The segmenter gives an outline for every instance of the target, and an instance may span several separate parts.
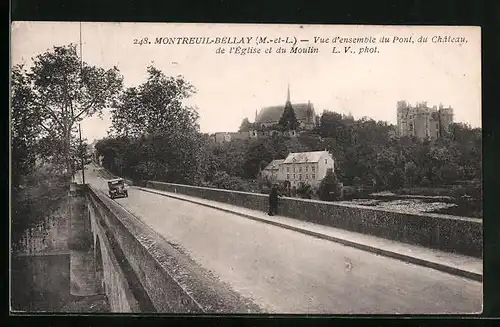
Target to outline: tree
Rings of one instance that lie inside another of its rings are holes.
[[[408,186],[412,186],[418,183],[419,181],[419,174],[418,169],[414,162],[411,161],[406,163],[404,167],[405,183]]]
[[[247,178],[252,179],[256,178],[258,175],[258,173],[261,169],[264,161],[268,163],[275,159],[275,152],[273,148],[268,139],[262,140],[256,140],[250,143],[248,150],[246,154],[245,162],[243,166]]]
[[[163,72],[152,66],[147,67],[148,78],[147,81],[139,86],[126,89],[121,95],[111,112],[112,116],[112,131],[115,135],[137,137],[141,136],[179,133],[186,134],[199,131],[198,120],[199,116],[196,109],[183,105],[183,101],[195,94],[195,88],[181,76],[174,77],[166,76]]]
[[[249,122],[248,118],[244,118],[240,126],[238,131],[241,132],[247,132],[253,129],[253,124]]]
[[[388,185],[392,190],[401,188],[404,184],[405,180],[405,175],[404,171],[401,168],[397,168],[389,174],[388,181]]]
[[[299,195],[303,198],[311,198],[311,191],[312,193],[311,185],[307,183],[301,182],[298,187],[296,191],[298,195]]]
[[[341,126],[344,125],[343,120],[341,114],[329,111],[324,111],[320,119],[320,124],[319,129],[321,137],[330,137],[337,138],[337,132]]]
[[[87,117],[102,113],[103,109],[111,106],[122,86],[122,79],[116,67],[107,70],[87,64],[79,58],[75,45],[71,44],[67,46],[54,47],[53,49],[37,56],[33,60],[33,64],[27,71],[21,65],[15,66],[12,73],[13,87],[13,97],[17,103],[12,106],[13,116],[20,116],[19,121],[28,118],[27,121],[36,133],[36,139],[45,138],[61,145],[61,154],[65,160],[67,170],[71,172],[71,152],[72,134],[76,123]],[[21,110],[26,112],[21,114]],[[25,143],[29,140],[25,139]]]
[[[12,68],[11,87],[11,128],[12,132],[11,151],[12,166],[17,168],[12,170],[12,184],[14,188],[18,188],[22,178],[28,174],[34,168],[36,157],[36,145],[42,128],[39,122],[38,114],[32,102],[33,94],[27,77],[22,66],[16,66]]]
[[[338,200],[341,196],[341,191],[342,193],[341,187],[337,178],[333,170],[328,170],[325,176],[321,182],[318,191],[318,195],[321,200],[326,201],[333,201]]]
[[[189,184],[201,183],[202,178],[201,173],[205,171],[207,167],[203,162],[206,157],[204,150],[207,145],[208,141],[199,131],[197,109],[184,105],[183,101],[195,93],[195,88],[181,76],[173,77],[167,76],[161,71],[150,65],[147,69],[148,75],[147,80],[139,86],[126,89],[119,98],[112,112],[112,123],[111,130],[113,137],[116,141],[124,142],[123,147],[118,151],[109,151],[107,157],[107,164],[116,166],[116,161],[120,162],[120,168],[129,174],[141,179],[150,179]],[[132,153],[139,148],[140,158]]]
[[[295,115],[295,112],[290,102],[287,102],[284,109],[283,113],[279,121],[279,125],[285,130],[296,130],[298,126],[298,122]]]

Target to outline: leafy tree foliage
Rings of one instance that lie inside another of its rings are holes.
[[[287,102],[284,109],[283,113],[280,119],[278,124],[285,130],[296,130],[298,126],[298,122],[296,118],[295,112],[290,102]]]
[[[241,132],[248,132],[248,131],[256,129],[256,128],[253,124],[249,122],[248,118],[244,118],[240,126],[238,131]]]
[[[377,190],[396,189],[403,186],[410,187],[450,184],[460,180],[481,180],[481,131],[462,124],[452,124],[447,134],[440,139],[433,141],[406,137],[398,138],[391,137],[394,127],[384,122],[378,122],[365,118],[354,120],[326,110],[320,118],[319,134],[323,139],[323,146],[334,155],[339,179],[346,185],[353,185],[356,177],[365,185],[375,185]]]
[[[85,63],[79,58],[75,45],[55,47],[33,58],[32,64],[27,68],[22,65],[15,65],[11,71],[11,143],[12,185],[11,193],[12,203],[12,234],[14,244],[25,229],[35,225],[53,212],[67,193],[68,178],[73,170],[80,166],[80,156],[83,152],[83,148],[76,137],[75,125],[84,118],[101,113],[104,108],[111,106],[122,86],[122,79],[116,67],[108,70]]]
[[[103,108],[110,107],[122,87],[122,79],[116,67],[106,70],[99,67],[92,66],[80,60],[75,45],[71,44],[67,46],[54,47],[52,51],[48,51],[35,57],[32,66],[27,70],[21,65],[14,67],[12,73],[12,95],[13,143],[21,145],[13,151],[22,150],[23,146],[31,148],[29,152],[36,156],[34,149],[34,142],[43,139],[45,145],[50,144],[55,145],[47,148],[58,149],[58,157],[64,156],[67,171],[71,171],[71,160],[72,134],[75,130],[75,124],[87,117],[102,113]],[[44,153],[43,148],[38,153]]]
[[[173,77],[167,76],[162,72],[151,65],[147,68],[148,78],[145,82],[137,87],[128,88],[121,94],[112,113],[112,136],[97,143],[95,148],[103,158],[103,165],[114,173],[140,180],[155,180],[191,184],[200,183],[200,172],[207,168],[205,158],[204,147],[208,141],[199,131],[198,122],[198,114],[196,109],[183,105],[183,101],[194,94],[195,88],[181,76]]]
[[[297,190],[296,191],[298,195],[303,198],[311,198],[312,194],[312,190],[311,185],[307,183],[301,182],[297,188]]]
[[[120,96],[112,112],[112,131],[117,135],[135,137],[154,135],[159,135],[179,133],[183,134],[198,131],[197,121],[199,116],[195,108],[188,107],[183,105],[183,101],[191,96],[195,93],[195,88],[181,76],[174,77],[166,76],[164,73],[152,66],[147,67],[148,77],[147,81],[139,86],[126,89]]]
[[[326,174],[326,175],[321,182],[318,191],[318,195],[321,200],[326,201],[333,201],[338,200],[341,196],[342,191],[337,178],[333,170],[329,169]]]
[[[191,178],[190,182],[208,186],[249,190],[256,187],[252,183],[259,177],[259,171],[274,159],[283,159],[291,152],[327,150],[333,154],[335,161],[335,179],[345,185],[353,185],[371,190],[396,190],[403,187],[407,188],[449,184],[462,180],[481,180],[481,130],[458,124],[451,125],[449,133],[439,140],[431,141],[405,137],[396,139],[392,136],[394,127],[384,122],[379,122],[366,118],[357,120],[327,111],[320,118],[320,126],[315,130],[293,137],[275,134],[266,138],[246,140],[234,140],[228,143],[216,144],[205,135],[198,138],[185,147],[193,156],[192,166],[198,168],[191,171],[197,177]],[[184,159],[176,166],[163,151],[177,151],[164,146],[161,151],[155,151],[153,147],[147,143],[136,143],[127,150],[107,151],[113,154],[105,155],[106,160],[129,153],[129,157],[123,161],[128,163],[124,170],[131,176],[137,175],[162,180],[173,180],[173,177],[166,177],[166,171],[176,171],[174,167],[181,167]],[[155,165],[159,172],[153,173]]]

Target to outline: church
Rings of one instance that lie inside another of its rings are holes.
[[[310,101],[306,103],[291,103],[290,96],[290,86],[288,85],[287,93],[287,97],[285,105],[273,106],[262,108],[258,114],[256,110],[255,123],[256,125],[262,127],[269,127],[274,125],[278,123],[286,107],[292,107],[295,113],[296,118],[300,128],[306,130],[310,130],[314,128],[317,124],[317,118],[315,113],[313,104]]]

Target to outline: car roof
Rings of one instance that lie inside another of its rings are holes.
[[[107,181],[109,182],[123,181],[123,179],[119,178],[118,178],[116,179],[111,179]]]

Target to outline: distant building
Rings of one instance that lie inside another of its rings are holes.
[[[237,139],[241,140],[245,140],[258,137],[258,135],[256,131],[250,131],[246,132],[216,132],[212,137],[213,141],[218,144],[230,142]]]
[[[279,123],[280,120],[286,107],[292,107],[295,113],[299,128],[302,130],[310,130],[319,125],[319,118],[315,113],[313,105],[311,102],[305,103],[298,103],[292,104],[290,100],[290,90],[288,86],[287,97],[285,105],[266,107],[255,113],[254,129],[249,131],[241,132],[217,132],[211,136],[211,140],[218,144],[229,142],[236,140],[246,140],[251,139],[266,138],[272,135],[282,135],[292,137],[296,137],[300,133],[295,130],[285,131],[273,130],[271,127]]]
[[[261,172],[261,177],[268,180],[273,183],[278,181],[278,178],[280,166],[283,163],[284,159],[278,159],[274,160],[265,167]]]
[[[291,103],[290,98],[290,89],[288,85],[287,93],[287,97],[285,105],[272,106],[268,107],[262,108],[258,114],[256,111],[255,124],[260,127],[269,127],[279,123],[279,121],[283,114],[284,110],[286,106],[291,106],[293,109],[300,128],[307,130],[311,130],[316,126],[317,122],[316,116],[313,104],[309,101],[308,103]]]
[[[312,152],[290,153],[279,165],[279,170],[277,174],[277,181],[289,181],[291,187],[297,187],[301,182],[306,183],[314,187],[318,187],[329,169],[334,170],[334,159],[328,151],[316,151]]]
[[[440,137],[447,131],[449,126],[453,123],[453,111],[452,107],[444,108],[441,103],[439,107],[433,106],[432,108],[428,107],[426,102],[418,102],[415,108],[411,106],[405,101],[397,101],[397,134],[399,137],[408,136],[413,136],[422,139],[426,138],[435,139]]]
[[[217,132],[211,136],[212,141],[219,144],[230,142],[236,140],[243,140],[256,139],[267,138],[272,135],[285,135],[291,137],[296,137],[298,134],[294,131],[275,131],[277,130],[262,131],[252,130],[247,132]]]

